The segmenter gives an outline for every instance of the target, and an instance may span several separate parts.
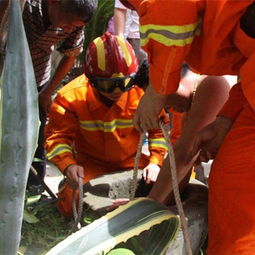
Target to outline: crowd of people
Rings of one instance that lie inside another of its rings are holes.
[[[71,217],[71,190],[77,190],[78,181],[81,177],[84,183],[97,176],[115,171],[132,169],[140,133],[148,132],[150,157],[143,155],[139,167],[143,169],[146,182],[155,182],[148,197],[167,205],[171,202],[173,196],[168,159],[164,160],[167,150],[164,138],[159,126],[159,118],[168,122],[167,115],[171,114],[173,127],[170,135],[173,142],[179,183],[181,191],[187,185],[192,167],[199,162],[214,159],[209,179],[208,222],[208,255],[253,255],[255,250],[255,211],[253,186],[255,181],[253,153],[255,146],[255,91],[254,87],[255,41],[255,0],[193,0],[168,1],[152,0],[116,0],[113,20],[115,32],[108,32],[93,40],[86,51],[84,65],[84,73],[59,90],[55,99],[51,102],[52,93],[71,68],[75,59],[83,49],[83,27],[91,18],[96,10],[97,0],[25,0],[23,19],[34,67],[39,96],[41,125],[39,142],[35,158],[40,159],[33,163],[42,178],[45,173],[45,149],[47,153],[47,159],[53,162],[66,177],[66,182],[59,193],[58,210],[67,217]],[[54,45],[64,55],[54,76],[50,76],[50,57]],[[224,75],[234,75],[239,78],[235,85],[230,84]],[[1,7],[0,18],[5,14]]]

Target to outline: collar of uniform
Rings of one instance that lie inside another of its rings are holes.
[[[88,107],[90,111],[94,111],[103,105],[103,103],[99,100],[94,91],[92,87],[88,81],[88,86],[87,84],[88,89],[87,100]]]
[[[134,87],[132,88],[126,92],[124,92],[117,102],[115,104],[123,110],[121,111],[135,110],[137,107],[140,97],[140,96],[137,95],[139,94],[137,90],[141,90],[140,88]]]
[[[126,107],[128,100],[128,95],[130,90],[128,91],[123,93],[122,94],[120,98],[119,99],[115,104],[119,107],[124,111],[126,108]]]

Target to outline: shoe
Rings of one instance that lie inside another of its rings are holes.
[[[31,185],[27,186],[27,192],[28,190],[29,195],[41,195],[45,190],[41,184],[37,185]]]

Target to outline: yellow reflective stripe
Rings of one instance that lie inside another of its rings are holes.
[[[120,46],[122,50],[124,57],[125,60],[128,67],[131,65],[132,61],[131,55],[130,54],[127,48],[127,46],[123,38],[122,38],[118,36],[117,39]]]
[[[149,147],[160,148],[164,148],[162,149],[168,150],[168,148],[166,142],[164,138],[151,138],[147,141],[149,142]]]
[[[105,51],[104,44],[103,40],[99,37],[100,38],[96,38],[93,42],[95,43],[97,50],[97,59],[98,67],[103,71],[105,71],[106,67],[105,61],[106,63],[105,56]]]
[[[144,46],[147,44],[150,39],[152,39],[167,46],[184,46],[188,44],[191,44],[195,36],[200,34],[201,21],[200,20],[192,24],[189,24],[181,26],[174,25],[170,26],[164,26],[151,24],[143,25],[140,26],[141,45]]]
[[[130,120],[124,119],[114,119],[113,121],[109,122],[104,122],[100,120],[88,121],[80,121],[80,124],[82,128],[88,131],[98,131],[111,132],[115,131],[116,128],[122,129],[125,128],[132,128],[133,126],[133,122],[131,118]]]
[[[71,146],[70,146],[66,144],[59,144],[56,146],[48,153],[47,154],[46,156],[49,160],[57,155],[67,152],[71,152],[72,154],[72,150]]]

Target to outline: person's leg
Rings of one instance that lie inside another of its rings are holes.
[[[56,205],[59,212],[63,215],[68,219],[71,219],[73,216],[72,202],[73,200],[73,189],[65,182],[61,182],[59,186],[58,199],[58,200]],[[78,162],[78,164],[82,166],[84,169],[84,178],[83,182],[84,184],[97,177],[110,172],[109,168],[112,167],[109,165],[105,166],[101,164],[97,160],[97,162],[90,160],[85,160],[85,158],[83,162]],[[78,205],[78,193],[79,195],[78,188],[75,192],[76,205],[77,203]]]
[[[255,185],[255,158],[253,154],[255,150],[255,113],[247,105],[237,119],[228,135],[226,136],[213,164],[209,180],[209,241],[207,255],[213,255],[217,254],[224,255],[253,255],[255,250],[255,194],[254,189]]]
[[[60,213],[68,219],[71,219],[73,216],[72,205],[73,195],[73,191],[70,187],[66,182],[64,182],[62,187],[60,187],[58,194],[57,208]],[[75,198],[78,199],[78,191],[76,191]]]

